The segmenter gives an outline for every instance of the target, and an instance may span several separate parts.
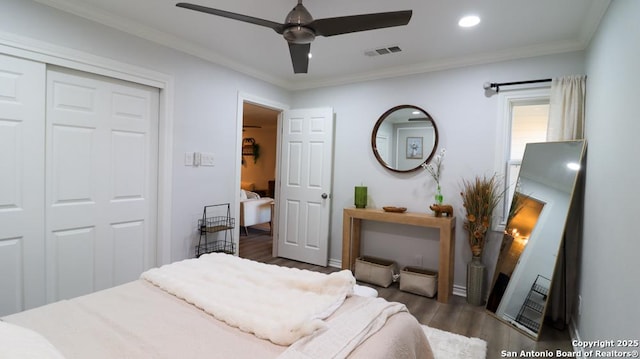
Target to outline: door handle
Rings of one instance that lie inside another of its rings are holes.
[[[326,193],[322,193],[321,196],[323,199],[327,199],[328,198],[328,194]]]

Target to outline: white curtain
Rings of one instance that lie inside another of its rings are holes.
[[[547,313],[557,327],[563,328],[569,322],[573,309],[575,298],[577,278],[578,250],[582,237],[583,200],[584,176],[583,171],[578,177],[569,215],[567,219],[563,243],[559,255],[554,276],[554,280]],[[552,79],[547,137],[547,141],[557,141],[576,140],[584,138],[586,76],[581,75]]]
[[[549,120],[547,134],[547,141],[560,141],[584,139],[584,114],[585,104],[586,76],[582,75],[576,75],[552,79],[551,88],[549,114]]]

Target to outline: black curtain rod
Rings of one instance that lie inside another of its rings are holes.
[[[550,78],[548,79],[540,79],[536,80],[520,81],[513,82],[495,83],[485,83],[484,85],[484,89],[486,90],[492,88],[494,88],[496,92],[499,92],[500,87],[503,86],[519,85],[524,84],[541,83],[546,82],[550,82],[553,80]]]

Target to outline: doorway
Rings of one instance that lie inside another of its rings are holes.
[[[326,266],[328,261],[333,151],[333,128],[334,116],[332,107],[291,110],[285,105],[257,98],[240,93],[238,97],[237,109],[237,157],[236,178],[237,188],[235,217],[240,222],[234,231],[237,235],[235,242],[240,249],[240,229],[244,226],[240,200],[245,191],[241,189],[242,168],[241,161],[247,156],[242,156],[243,145],[252,145],[246,148],[247,154],[251,154],[251,147],[257,141],[244,138],[243,135],[248,129],[244,119],[245,103],[256,105],[270,109],[277,113],[276,151],[273,194],[275,198],[271,205],[272,245],[272,256],[282,257],[319,265]]]
[[[239,207],[239,224],[240,228],[239,245],[239,256],[243,257],[250,256],[252,251],[259,247],[263,253],[268,246],[268,253],[273,253],[273,231],[277,216],[275,206],[276,194],[278,151],[278,119],[282,110],[272,108],[245,100],[242,104],[242,128],[240,182],[241,191]]]

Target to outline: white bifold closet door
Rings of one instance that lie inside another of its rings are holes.
[[[45,110],[45,64],[29,61],[8,56],[0,55],[0,316],[45,304],[44,204]]]
[[[158,119],[159,90],[144,86],[66,69],[50,67],[47,72],[46,127],[46,277],[48,302],[74,297],[137,279],[141,272],[155,264],[156,246]]]
[[[76,71],[49,66],[45,64],[0,54],[0,316],[35,307],[46,303],[89,293],[136,279],[142,272],[156,264],[158,130],[159,89]]]

